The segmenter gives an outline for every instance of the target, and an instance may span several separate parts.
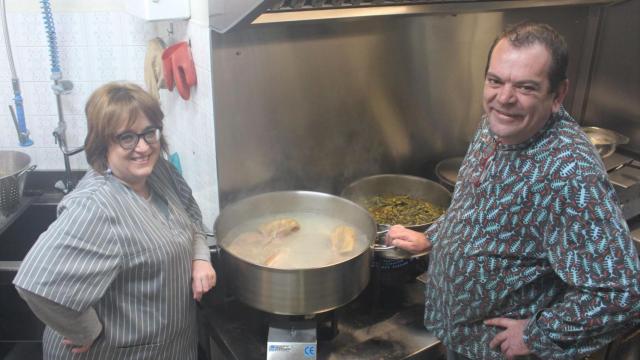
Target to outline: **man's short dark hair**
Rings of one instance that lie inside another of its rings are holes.
[[[549,50],[551,57],[551,63],[549,67],[548,77],[550,85],[550,92],[555,92],[561,82],[567,79],[568,52],[565,40],[557,31],[547,24],[537,23],[526,21],[509,27],[503,32],[497,36],[490,48],[484,75],[487,73],[493,50],[498,42],[503,39],[507,39],[512,46],[517,48],[530,46],[536,44],[540,44],[544,46]]]

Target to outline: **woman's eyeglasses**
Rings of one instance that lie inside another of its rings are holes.
[[[161,134],[161,128],[154,127],[147,130],[141,133],[127,132],[122,133],[115,136],[116,140],[121,147],[126,150],[130,150],[134,149],[137,145],[141,138],[149,145],[153,145],[159,142]]]

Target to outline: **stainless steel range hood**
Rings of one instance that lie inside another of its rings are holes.
[[[621,0],[470,0],[295,0],[209,0],[210,18],[210,27],[220,33],[224,33],[234,28],[255,24],[353,18],[376,16],[399,15],[436,14],[454,14],[459,13],[497,11],[524,8],[567,6],[576,5],[585,6],[621,2]]]

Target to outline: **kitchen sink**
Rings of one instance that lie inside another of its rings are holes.
[[[20,297],[11,282],[15,276],[22,260],[41,233],[45,231],[56,218],[57,201],[52,201],[45,196],[41,196],[25,202],[20,210],[7,219],[11,221],[2,226],[0,236],[0,305],[0,356],[1,360],[16,359],[42,359],[42,347],[41,342],[44,324],[36,318],[26,304]]]
[[[56,218],[56,204],[35,202],[28,206],[0,235],[0,285],[10,283],[15,275],[20,263],[41,233],[45,231],[48,227]]]
[[[57,204],[44,203],[46,204],[33,203],[9,226],[0,234],[0,249],[2,249],[2,253],[0,253],[0,261],[9,261],[22,260],[30,248],[37,239],[41,233],[45,231],[48,227],[56,218],[56,210]]]

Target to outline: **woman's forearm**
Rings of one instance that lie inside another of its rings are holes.
[[[27,290],[16,287],[17,291],[29,306],[36,316],[47,325],[66,338],[72,340],[74,344],[81,345],[87,345],[92,343],[98,337],[102,330],[102,325],[93,306],[82,312],[75,311]]]

